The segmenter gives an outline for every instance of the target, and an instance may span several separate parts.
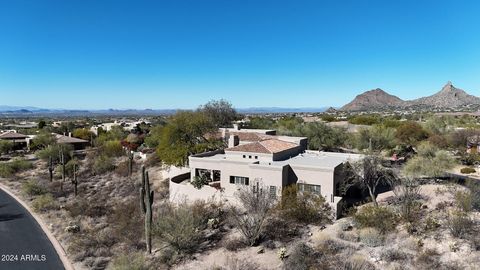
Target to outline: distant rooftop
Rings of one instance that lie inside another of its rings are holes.
[[[66,144],[83,143],[88,143],[89,141],[73,137],[66,136],[58,134],[55,134],[56,139],[58,144]]]
[[[24,139],[28,138],[28,136],[23,134],[10,131],[11,132],[5,132],[7,133],[0,134],[0,139]]]

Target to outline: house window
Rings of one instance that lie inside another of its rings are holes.
[[[253,156],[249,155],[249,159],[253,158],[251,157]]]
[[[255,159],[258,159],[258,156],[255,156]]]
[[[246,155],[243,155],[243,158],[246,158]]]
[[[230,176],[230,182],[231,184],[244,185],[249,185],[249,179],[248,177],[234,176]]]
[[[277,187],[275,186],[270,186],[269,189],[269,197],[272,199],[276,199],[277,197]]]
[[[213,181],[220,181],[221,179],[221,174],[220,170],[213,170]]]
[[[321,193],[321,186],[319,185],[315,185],[309,184],[297,183],[298,191],[303,192],[309,192],[314,193],[320,195]]]

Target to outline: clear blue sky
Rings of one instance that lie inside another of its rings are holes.
[[[193,108],[211,99],[227,98],[237,107],[273,106],[282,107],[304,107],[341,106],[363,91],[379,87],[404,99],[435,93],[450,79],[455,85],[476,95],[480,95],[480,1],[443,1],[439,0],[407,1],[377,1],[357,0],[345,1],[217,0],[126,1],[118,0],[29,0],[0,0],[0,105],[26,105],[50,108],[98,109],[103,108]]]

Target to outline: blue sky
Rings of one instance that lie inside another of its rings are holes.
[[[480,1],[356,1],[337,1],[197,0],[150,1],[94,0],[44,1],[32,0],[0,0],[0,104],[57,108],[93,109],[110,108],[194,108],[212,99],[226,98],[237,107],[275,106],[280,107],[308,107],[341,106],[363,91],[379,87],[404,99],[408,99],[436,93],[449,79],[458,87],[480,97]]]

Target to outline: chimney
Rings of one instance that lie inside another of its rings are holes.
[[[72,137],[72,132],[69,132],[69,137]]]
[[[237,146],[239,143],[239,139],[238,135],[230,135],[228,142],[228,146],[229,148]]]
[[[240,130],[240,127],[238,123],[234,123],[236,124],[233,124],[233,129],[236,130]]]

